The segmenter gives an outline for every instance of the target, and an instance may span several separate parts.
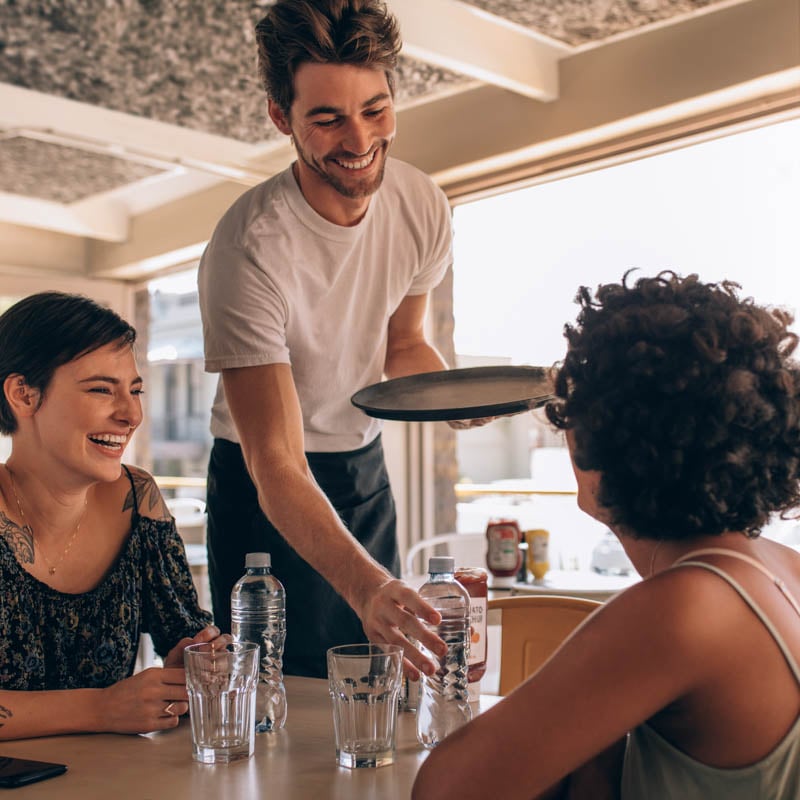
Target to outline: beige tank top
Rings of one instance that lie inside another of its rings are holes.
[[[621,789],[622,800],[742,800],[797,800],[800,796],[800,716],[783,739],[763,760],[746,767],[731,769],[711,767],[694,759],[673,746],[646,723],[639,726],[629,734],[623,769]],[[756,560],[735,551],[719,548],[709,548],[688,553],[672,567],[696,566],[713,572],[730,584],[763,623],[774,639],[800,686],[800,668],[782,637],[765,613],[742,586],[726,572],[715,565],[693,559],[701,555],[720,554],[744,560],[769,577],[800,616],[800,605],[782,581]]]

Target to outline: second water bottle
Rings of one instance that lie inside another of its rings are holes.
[[[450,557],[430,557],[429,562],[429,579],[419,591],[420,596],[441,613],[442,619],[438,626],[429,626],[447,645],[447,653],[440,658],[432,654],[427,653],[439,666],[432,676],[422,675],[417,712],[417,738],[424,747],[431,748],[471,719],[471,711],[468,701],[468,683],[467,679],[470,620],[470,599],[466,590],[454,579],[454,559]]]
[[[280,581],[271,574],[271,558],[269,553],[249,553],[246,557],[246,573],[234,586],[231,597],[232,634],[235,640],[256,643],[261,647],[256,706],[256,731],[265,732],[279,729],[284,726],[287,714],[286,694],[283,682],[282,661],[286,630],[285,603],[285,591]]]

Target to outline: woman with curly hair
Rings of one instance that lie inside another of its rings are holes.
[[[625,800],[785,799],[800,796],[800,557],[795,551],[758,535],[772,514],[797,507],[800,458],[799,372],[791,357],[798,340],[788,329],[792,316],[739,297],[735,283],[713,284],[667,272],[645,278],[578,291],[578,324],[564,328],[569,350],[555,377],[556,399],[546,408],[552,424],[565,430],[577,480],[579,507],[613,529],[643,580],[614,598],[589,617],[528,682],[434,749],[420,772],[413,798],[621,797]]]

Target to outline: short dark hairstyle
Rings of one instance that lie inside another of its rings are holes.
[[[402,44],[397,21],[381,0],[278,0],[256,26],[259,76],[268,95],[288,117],[294,97],[294,75],[299,65],[306,62],[348,64],[363,67],[383,67],[390,89],[394,94],[394,71]]]
[[[551,423],[574,434],[573,458],[580,469],[601,471],[598,501],[630,535],[659,539],[678,539],[737,530],[756,537],[774,511],[784,512],[800,503],[797,472],[800,465],[800,424],[798,420],[798,390],[800,379],[796,362],[790,360],[799,338],[787,329],[794,317],[786,311],[756,305],[751,298],[739,299],[735,282],[702,283],[696,274],[683,278],[669,271],[628,284],[629,271],[619,284],[600,285],[594,295],[582,286],[575,299],[581,306],[576,325],[564,326],[569,349],[555,376],[555,400],[546,407]]]
[[[57,292],[43,292],[21,299],[0,316],[0,386],[9,375],[20,374],[29,386],[39,391],[41,401],[57,368],[79,357],[109,344],[116,343],[119,348],[133,345],[136,337],[135,329],[113,311],[84,296]],[[17,421],[7,402],[4,392],[0,391],[0,433],[8,435],[17,431]]]

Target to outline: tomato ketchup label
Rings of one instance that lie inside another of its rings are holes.
[[[487,598],[485,597],[479,598],[475,597],[471,599],[470,614],[471,634],[470,649],[468,661],[468,665],[471,667],[476,664],[484,664],[486,660]]]
[[[470,597],[470,644],[468,658],[468,681],[472,683],[479,681],[485,672],[486,666],[487,644],[487,613],[488,591],[488,576],[484,569],[472,567],[462,567],[456,570],[455,578],[466,590]]]

